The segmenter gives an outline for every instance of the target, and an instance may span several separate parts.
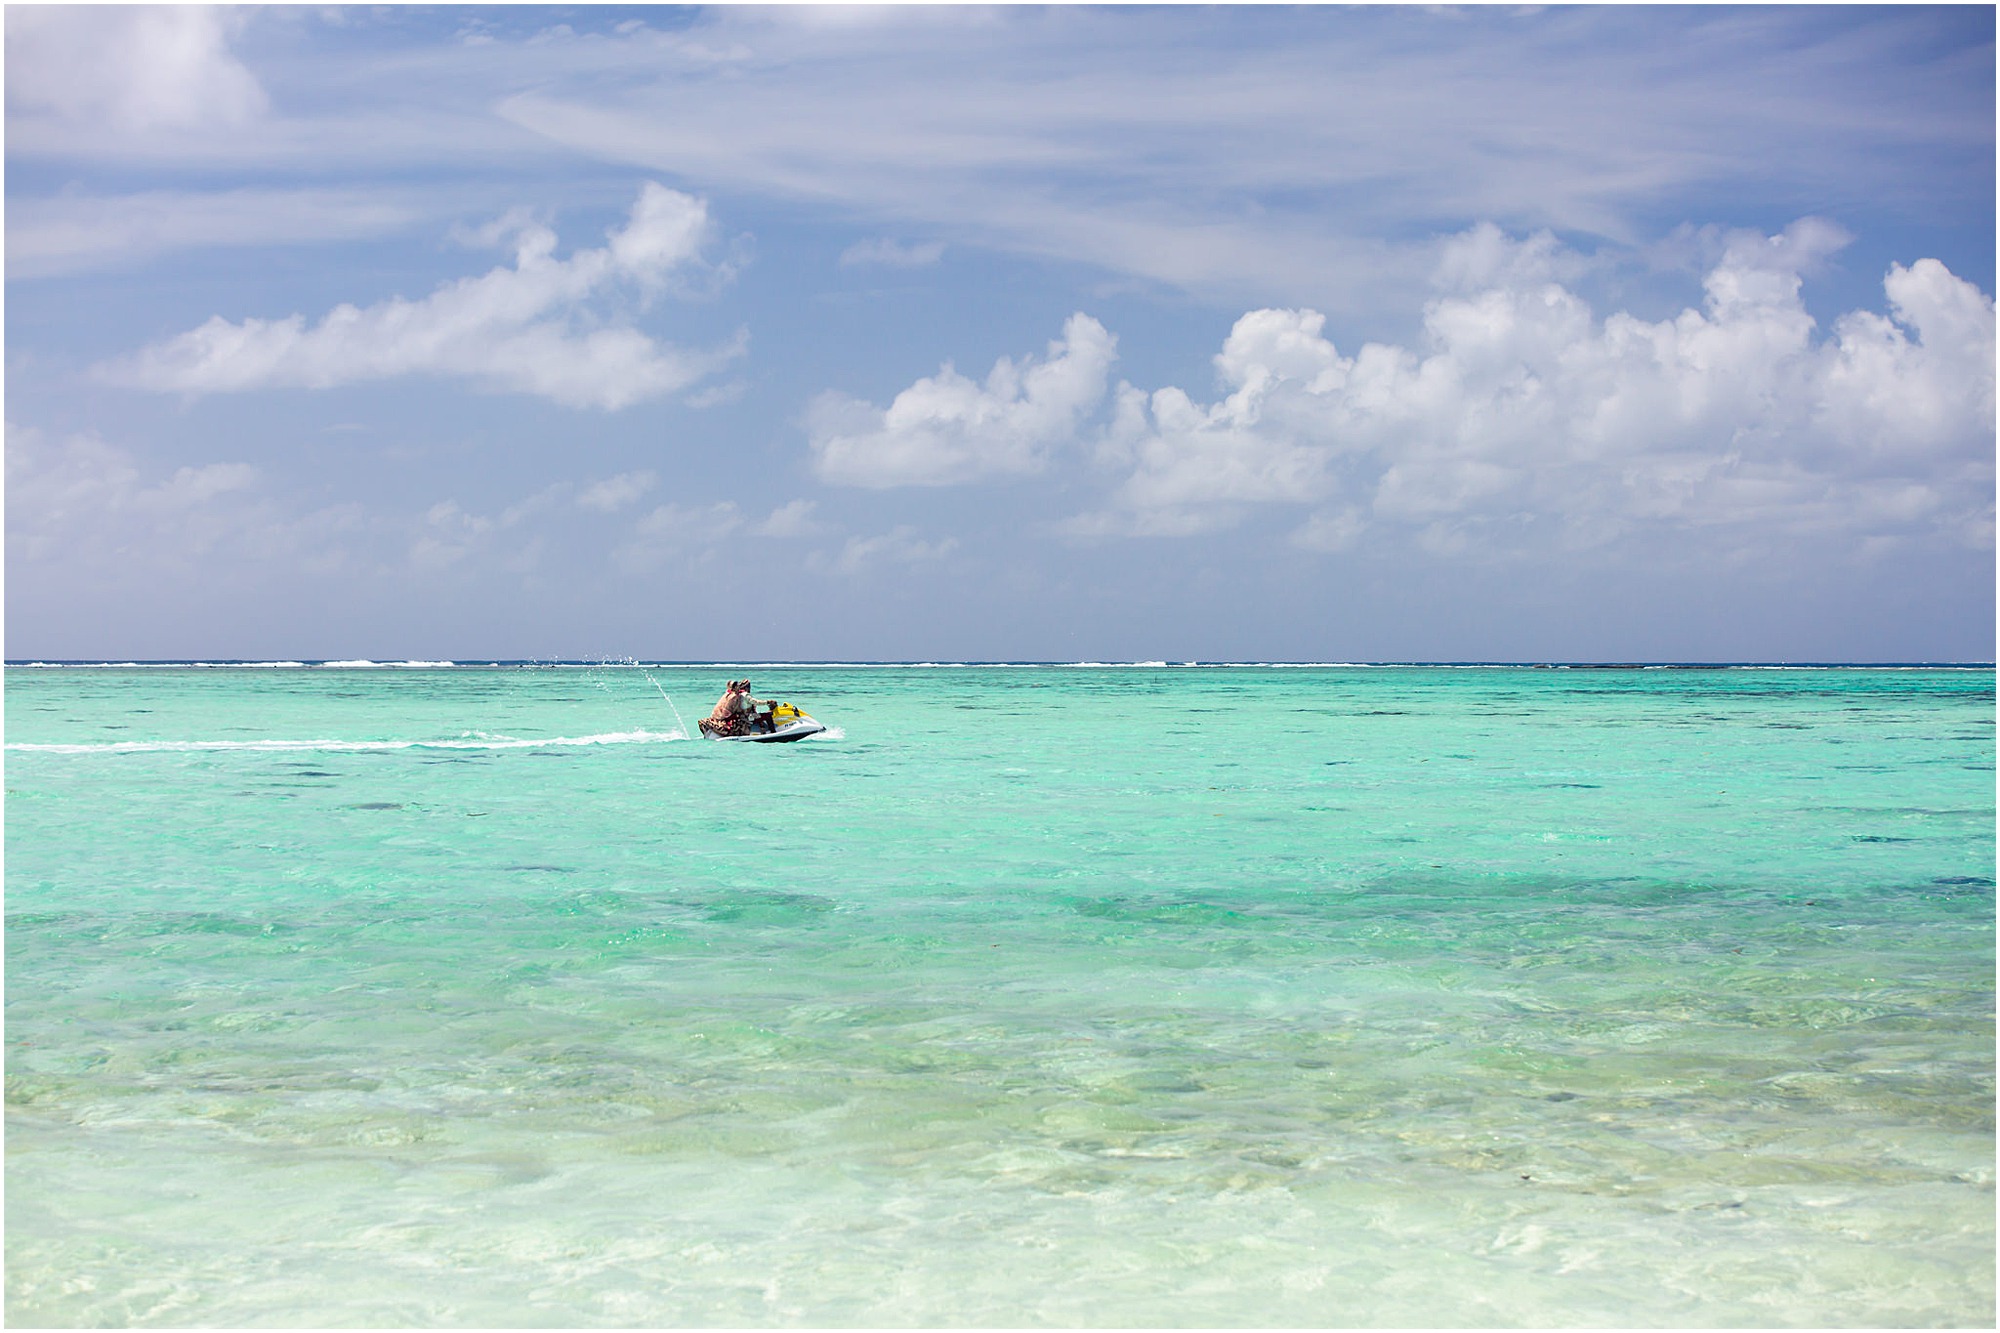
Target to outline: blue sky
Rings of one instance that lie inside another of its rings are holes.
[[[1994,16],[1991,8],[539,8],[7,8],[7,656],[38,657],[1315,660],[1990,660],[1994,633]]]

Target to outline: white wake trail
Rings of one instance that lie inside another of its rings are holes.
[[[303,740],[275,739],[232,741],[129,741],[94,743],[44,743],[10,742],[4,746],[5,751],[60,754],[108,754],[210,752],[372,752],[420,749],[451,750],[497,750],[651,744],[685,740],[685,734],[636,730],[583,736],[525,739],[503,736],[479,736],[448,739],[374,740],[361,741],[326,739]]]

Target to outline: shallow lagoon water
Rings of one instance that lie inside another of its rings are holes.
[[[759,693],[793,699],[836,730],[793,746],[718,745],[679,738],[737,667],[14,669],[7,674],[7,1318],[17,1325],[1961,1325],[1993,1322],[1994,681],[1991,671],[808,667],[753,671]]]

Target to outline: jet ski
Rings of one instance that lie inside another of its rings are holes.
[[[824,731],[826,727],[789,703],[778,702],[754,712],[743,730],[736,732],[723,732],[708,718],[698,722],[701,733],[706,739],[763,743],[778,743],[796,741]]]

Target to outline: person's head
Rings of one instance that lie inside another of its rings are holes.
[[[747,694],[751,692],[751,682],[747,679],[743,679],[739,684],[741,692]]]

